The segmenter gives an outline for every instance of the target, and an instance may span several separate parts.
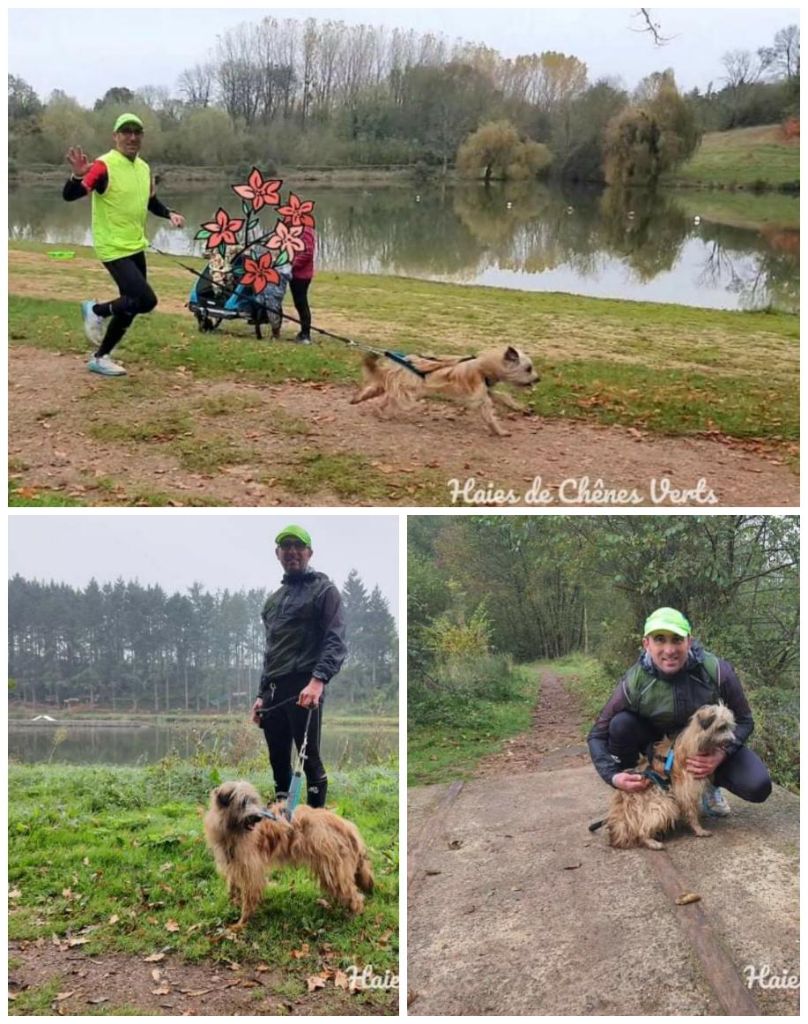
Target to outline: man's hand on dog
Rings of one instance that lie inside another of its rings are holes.
[[[325,684],[320,679],[312,678],[304,689],[300,692],[297,704],[305,708],[316,706],[319,702],[323,692]]]
[[[712,754],[704,755],[698,755],[686,759],[686,770],[697,778],[703,778],[712,775],[719,765],[726,759],[727,755],[725,751],[721,750],[716,750]]]
[[[646,777],[636,773],[628,772],[621,772],[612,777],[612,785],[616,788],[628,792],[642,791],[651,785],[651,780]]]

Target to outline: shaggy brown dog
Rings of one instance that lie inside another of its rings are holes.
[[[283,817],[283,803],[270,807],[277,820],[264,817],[267,809],[262,803],[258,791],[246,781],[226,782],[211,792],[209,809],[204,820],[206,839],[213,853],[218,871],[227,881],[231,901],[241,906],[241,916],[235,928],[243,928],[261,900],[268,870],[275,865],[289,864],[306,866],[319,881],[324,890],[353,913],[362,912],[364,899],[359,889],[370,894],[374,881],[366,849],[358,830],[353,824],[326,810],[299,806],[295,811],[290,822]]]
[[[528,388],[540,379],[529,357],[518,349],[509,347],[489,350],[476,357],[437,357],[413,355],[407,357],[409,362],[425,376],[421,377],[406,368],[373,353],[368,354],[363,361],[364,387],[351,400],[352,405],[380,396],[379,412],[409,411],[420,397],[433,394],[455,399],[478,411],[491,432],[503,436],[510,436],[496,419],[492,398],[513,410],[521,412],[525,411],[508,396],[493,391],[494,385],[501,382]]]
[[[684,820],[696,836],[710,836],[710,832],[702,828],[699,822],[699,809],[707,778],[697,778],[685,769],[688,757],[710,754],[733,741],[735,721],[731,710],[723,704],[701,706],[691,717],[686,727],[673,742],[674,758],[670,776],[670,788],[665,790],[653,783],[643,790],[631,792],[616,790],[605,822],[611,846],[621,848],[643,846],[655,850],[664,849],[663,844],[652,837],[670,830],[680,820]],[[655,744],[650,768],[661,772],[672,742],[667,738]]]

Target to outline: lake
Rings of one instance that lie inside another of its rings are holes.
[[[119,723],[61,722],[42,725],[10,721],[8,733],[8,758],[24,764],[52,761],[75,764],[107,764],[122,765],[153,764],[172,752],[185,760],[198,749],[220,752],[222,764],[227,764],[229,755],[236,750],[244,760],[255,754],[266,758],[266,747],[261,730],[249,723],[234,723],[230,720],[192,719],[186,722],[135,723],[124,721]],[[334,716],[331,721],[325,712],[321,749],[324,764],[335,768],[372,762],[398,751],[398,731],[396,723],[389,719],[354,721]]]
[[[799,199],[790,197],[701,191],[649,193],[637,190],[627,199],[609,190],[557,188],[534,185],[485,187],[481,185],[429,186],[307,187],[297,189],[304,199],[315,199],[319,249],[318,266],[326,270],[397,275],[460,283],[728,309],[774,309],[796,313],[799,309]],[[14,187],[9,194],[9,238],[42,241],[56,246],[91,244],[88,202],[65,203],[59,187]],[[166,186],[158,190],[163,201],[184,213],[189,226],[181,232],[152,217],[149,228],[154,246],[180,255],[202,250],[192,238],[201,223],[211,219],[220,204],[233,216],[240,215],[240,202],[225,183],[212,189],[185,191]],[[272,229],[272,217],[263,217],[263,230]]]

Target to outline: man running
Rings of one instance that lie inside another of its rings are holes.
[[[85,334],[96,349],[88,364],[88,370],[107,376],[125,376],[125,369],[110,358],[110,353],[121,340],[137,315],[155,309],[158,299],[148,283],[145,253],[149,243],[145,235],[147,211],[169,220],[174,227],[184,227],[184,217],[163,205],[156,197],[149,167],[139,156],[143,140],[143,121],[134,114],[126,113],[118,116],[113,129],[114,148],[91,164],[81,147],[71,147],[66,156],[72,173],[63,190],[63,199],[73,201],[92,193],[92,232],[95,251],[117,285],[120,295],[112,301],[101,302],[86,300],[81,305]]]

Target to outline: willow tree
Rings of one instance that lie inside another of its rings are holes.
[[[522,139],[514,126],[508,121],[494,121],[485,123],[465,140],[458,150],[456,164],[458,173],[464,177],[482,178],[487,185],[492,179],[511,180],[522,180],[536,175],[551,164],[552,156],[548,146],[529,139]]]

